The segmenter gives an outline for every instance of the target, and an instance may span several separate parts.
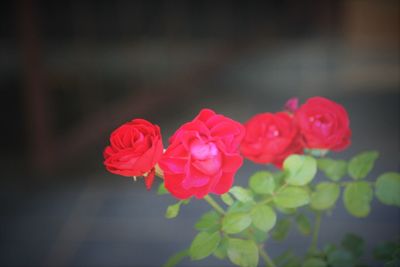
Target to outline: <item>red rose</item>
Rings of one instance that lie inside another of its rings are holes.
[[[280,112],[276,113],[265,113],[256,115],[249,120],[245,125],[246,131],[246,135],[241,145],[241,153],[247,158],[257,163],[271,163],[280,168],[285,158],[291,154],[298,154],[302,153],[302,149],[299,132],[293,120],[292,116],[284,112]]]
[[[311,149],[325,149],[338,151],[347,147],[350,143],[351,131],[348,124],[350,124],[348,115],[346,111],[341,105],[322,97],[312,97],[295,112],[295,119],[299,127],[303,137],[304,147]]]
[[[159,163],[160,168],[164,171],[165,186],[171,194],[180,199],[184,199],[194,196],[201,198],[209,193],[222,194],[227,192],[232,186],[235,174],[242,164],[243,160],[239,153],[239,147],[244,135],[244,127],[239,123],[231,119],[221,115],[217,115],[214,111],[207,109],[203,109],[197,117],[192,121],[181,126],[170,139],[170,144]]]
[[[148,189],[150,188],[154,178],[154,167],[162,155],[163,149],[162,140],[159,127],[143,119],[135,119],[130,122],[124,124],[115,130],[111,135],[110,140],[110,144],[104,151],[104,164],[107,170],[113,173],[124,176],[141,176],[146,175],[145,183]]]

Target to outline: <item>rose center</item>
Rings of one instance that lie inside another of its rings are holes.
[[[309,120],[312,124],[314,129],[318,129],[320,131],[324,134],[328,134],[330,130],[332,125],[331,120],[328,120],[330,119],[326,117],[321,115],[315,115],[317,116],[313,116],[309,117]]]
[[[280,135],[280,131],[279,130],[275,125],[272,125],[268,127],[267,134],[266,134],[268,138],[274,138],[279,136]]]
[[[217,147],[214,143],[210,142],[206,143],[199,140],[195,140],[190,147],[190,152],[192,156],[192,164],[199,170],[204,173],[209,174],[215,174],[221,167],[222,162],[220,153]]]

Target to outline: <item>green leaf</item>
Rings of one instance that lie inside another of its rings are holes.
[[[276,189],[279,185],[280,187],[285,181],[285,172],[283,171],[278,171],[273,173],[272,174],[274,178],[275,184]]]
[[[243,203],[239,201],[235,201],[231,206],[229,206],[227,213],[242,212],[250,212],[251,209],[254,205],[254,203],[246,202],[248,203]]]
[[[275,226],[276,222],[276,214],[274,210],[270,207],[266,205],[256,205],[251,211],[251,218],[254,225],[256,227],[260,230],[266,232],[270,230]]]
[[[257,246],[255,242],[251,240],[246,240],[231,238],[228,242],[228,248],[227,253],[229,258],[231,262],[242,267],[257,267],[259,259],[259,255]]]
[[[229,238],[223,237],[222,238],[219,245],[215,251],[214,252],[214,256],[222,260],[226,258],[227,257],[228,239]]]
[[[270,172],[266,171],[260,171],[253,174],[250,178],[249,183],[249,187],[257,194],[271,194],[274,192],[275,188],[275,183],[273,175]]]
[[[280,241],[284,240],[286,237],[290,229],[291,225],[291,221],[289,218],[285,218],[283,219],[278,221],[272,234],[273,239]]]
[[[163,266],[164,267],[173,267],[180,263],[183,259],[189,255],[189,250],[187,249],[182,251],[181,251],[171,256],[168,260]]]
[[[160,182],[157,192],[157,194],[160,195],[168,194],[169,193],[165,187],[165,185],[163,181],[161,184]]]
[[[308,191],[304,188],[300,187],[291,187],[289,186],[280,191],[274,198],[274,203],[279,206],[285,208],[295,208],[309,204],[310,198]]]
[[[301,267],[300,263],[301,261],[301,259],[295,255],[293,255],[293,257],[286,262],[282,267]]]
[[[178,203],[168,206],[167,211],[166,209],[165,217],[169,219],[174,218],[179,214],[180,206],[182,202],[178,202]]]
[[[258,244],[265,243],[265,241],[269,238],[269,234],[264,231],[260,230],[256,227],[252,228],[251,227],[252,231],[247,233],[249,233],[248,239],[254,239]]]
[[[373,192],[370,184],[366,182],[354,182],[347,185],[344,192],[343,198],[344,204],[346,208],[349,213],[356,217],[365,217],[369,214],[370,210],[370,205],[373,196]]]
[[[294,256],[292,251],[291,250],[287,250],[274,259],[276,266],[283,266],[285,262],[287,262],[291,260]]]
[[[334,244],[329,243],[325,245],[323,249],[323,251],[325,254],[329,254],[331,253],[337,249],[335,244]]]
[[[354,260],[351,253],[347,251],[342,249],[338,249],[329,254],[328,255],[328,263],[333,267],[352,267],[354,262]]]
[[[206,232],[199,232],[201,233],[197,234],[192,243],[189,250],[189,253],[192,260],[199,260],[207,257],[215,251],[215,250],[218,246],[221,240],[221,237],[219,232],[210,233]]]
[[[346,234],[341,243],[341,246],[352,253],[354,257],[354,258],[358,258],[363,254],[364,248],[364,242],[362,238],[354,234],[353,234],[347,233],[349,234]]]
[[[219,229],[220,227],[220,221],[219,223],[220,218],[219,214],[214,211],[210,211],[206,213],[196,222],[195,226],[195,230],[196,229],[200,231],[215,231]]]
[[[291,215],[296,213],[297,211],[297,209],[295,208],[285,208],[277,206],[276,205],[277,210],[283,214],[287,215]]]
[[[343,160],[335,160],[328,158],[320,158],[322,159],[318,159],[318,165],[319,169],[323,171],[326,176],[330,179],[334,181],[338,181],[344,177],[346,175],[347,171],[347,162]]]
[[[304,235],[309,235],[311,232],[311,224],[309,218],[303,214],[298,214],[295,219],[296,221],[299,232]]]
[[[376,189],[375,193],[378,199],[383,203],[387,205],[394,205],[400,207],[400,173],[390,172],[383,174],[379,176],[376,182]]]
[[[330,208],[335,205],[336,202],[340,194],[340,188],[337,184],[328,182],[322,182],[317,185],[315,190],[316,191],[311,194],[311,200],[310,204],[313,209],[318,210],[325,210]]]
[[[228,192],[226,193],[222,195],[221,194],[221,199],[226,205],[230,206],[234,203],[234,199],[232,198]]]
[[[229,213],[224,216],[222,223],[222,230],[227,233],[232,234],[238,233],[246,229],[251,223],[251,218],[249,214],[248,213],[240,212],[237,212],[233,213]]]
[[[307,259],[303,262],[302,267],[327,267],[327,263],[323,260],[319,258],[311,258]]]
[[[291,155],[284,160],[283,167],[286,173],[286,182],[291,185],[301,186],[307,184],[313,180],[317,171],[317,163],[315,159],[311,156],[299,155]]]
[[[374,258],[380,260],[384,261],[388,261],[392,259],[395,252],[400,246],[400,244],[390,241],[389,241],[378,245],[378,246],[374,248],[373,252]]]
[[[245,203],[248,202],[252,202],[253,200],[253,196],[250,190],[244,188],[239,186],[233,186],[230,190],[229,192],[234,195],[235,198],[241,202]]]
[[[329,151],[328,149],[304,149],[304,151],[305,153],[315,157],[322,157],[326,155]]]
[[[365,178],[372,169],[374,165],[376,159],[378,158],[379,154],[377,151],[367,151],[357,155],[350,160],[348,167],[348,172],[350,176],[354,179],[360,179]]]

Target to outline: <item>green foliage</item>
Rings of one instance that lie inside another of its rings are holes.
[[[210,211],[206,213],[196,222],[195,226],[195,230],[196,229],[200,231],[215,231],[219,229],[220,227],[220,216],[217,212],[213,211]]]
[[[189,255],[189,250],[187,249],[182,251],[181,251],[171,256],[163,266],[164,267],[173,267],[180,263],[183,259]]]
[[[255,203],[249,203],[251,202],[244,203],[237,201],[236,201],[230,206],[229,207],[227,212],[229,213],[240,212],[249,212]]]
[[[236,212],[232,213],[228,213],[223,219],[222,224],[222,230],[227,233],[232,234],[239,233],[244,230],[250,225],[252,221],[250,216],[249,213],[241,212]]]
[[[165,185],[163,181],[162,183],[160,183],[157,190],[157,194],[160,195],[168,194],[169,193],[165,187]]]
[[[259,228],[253,227],[252,226],[251,231],[248,231],[248,238],[257,241],[255,242],[261,244],[263,243],[269,238],[269,234],[264,231],[257,229]]]
[[[346,175],[347,171],[347,162],[343,160],[336,160],[328,158],[320,158],[322,159],[318,159],[318,168],[322,171],[323,171],[326,176],[333,181],[338,181],[340,180]]]
[[[348,167],[348,172],[350,176],[354,179],[360,179],[365,178],[372,169],[377,158],[378,158],[379,154],[377,151],[367,151],[357,155],[350,160]]]
[[[222,238],[219,245],[215,251],[214,252],[214,256],[218,258],[219,259],[225,259],[227,256],[228,238],[224,237],[222,237]]]
[[[400,248],[400,242],[387,241],[375,247],[373,251],[373,255],[375,259],[387,262],[392,260],[394,258],[396,251],[398,251]]]
[[[276,205],[276,209],[283,214],[288,215],[292,215],[296,213],[297,212],[297,208],[285,208],[277,206]]]
[[[400,241],[394,242],[389,241],[381,244],[376,247],[373,252],[374,258],[378,260],[382,261],[385,263],[384,267],[396,267],[400,266]]]
[[[336,183],[326,182],[322,182],[318,184],[317,185],[315,190],[316,191],[311,194],[311,200],[310,204],[313,209],[318,210],[325,210],[330,208],[334,206],[340,194],[340,188]]]
[[[285,159],[283,164],[283,168],[286,174],[286,182],[290,185],[301,186],[305,185],[312,181],[317,171],[317,162],[313,157],[304,155],[291,155]]]
[[[346,208],[349,213],[356,217],[365,217],[369,214],[370,210],[370,204],[372,200],[373,196],[373,192],[372,188],[370,184],[366,182],[361,181],[359,182],[353,182],[348,184],[345,189],[343,197],[344,204]]]
[[[224,193],[226,194],[221,195],[221,199],[226,205],[230,206],[234,203],[234,199],[231,197],[229,193]]]
[[[260,230],[266,232],[270,230],[275,226],[276,222],[276,214],[274,210],[270,207],[266,205],[255,205],[251,211],[251,218],[254,225],[256,227]]]
[[[272,238],[278,241],[280,241],[284,240],[289,232],[291,225],[291,220],[288,218],[282,218],[284,219],[279,220],[275,227],[274,231],[272,233]]]
[[[311,224],[309,218],[303,214],[298,214],[295,218],[295,219],[297,226],[298,229],[301,234],[305,235],[309,235],[311,232]]]
[[[166,211],[165,216],[166,218],[170,219],[174,218],[179,214],[180,208],[182,204],[187,205],[190,201],[190,199],[185,199],[187,200],[182,200],[172,205],[168,206]]]
[[[259,259],[259,255],[257,246],[255,242],[251,240],[245,240],[234,238],[230,238],[228,241],[228,247],[227,252],[228,256],[232,263],[244,267],[257,267]]]
[[[287,250],[280,255],[274,259],[275,264],[278,266],[283,266],[287,263],[291,261],[290,260],[294,258],[293,252],[291,250]]]
[[[221,240],[221,237],[219,232],[210,233],[206,232],[199,232],[201,233],[197,234],[192,243],[189,250],[189,254],[192,260],[199,260],[207,257],[215,251],[219,244]]]
[[[275,188],[275,183],[273,175],[269,172],[265,171],[261,171],[257,172],[251,176],[249,182],[249,186],[254,193],[258,194],[271,194],[274,192]]]
[[[229,192],[238,200],[241,202],[245,203],[248,202],[253,202],[253,196],[250,190],[244,188],[239,186],[233,186],[230,190]]]
[[[169,219],[174,218],[179,214],[181,204],[183,203],[180,201],[175,204],[168,206],[167,211],[166,209],[165,217]]]
[[[280,207],[287,208],[295,208],[303,206],[308,204],[310,200],[310,196],[308,190],[303,187],[287,186],[289,187],[286,187],[278,193],[277,194],[274,198],[274,203]]]
[[[362,238],[354,234],[353,234],[347,233],[349,234],[346,234],[341,243],[341,246],[348,251],[352,253],[354,258],[358,258],[363,254],[364,248],[364,242]]]
[[[293,256],[293,257],[289,259],[286,263],[281,266],[283,267],[301,267],[301,259],[298,257],[294,255]]]
[[[329,254],[328,253],[327,259],[330,266],[335,267],[352,267],[354,263],[354,259],[352,255],[349,251],[342,249],[337,249],[339,250],[335,250]]]
[[[330,150],[324,149],[304,149],[304,151],[305,153],[315,157],[322,157],[326,155],[329,151]]]
[[[326,267],[328,266],[326,262],[320,258],[308,258],[303,262],[302,267]]]
[[[375,193],[378,199],[383,203],[387,205],[394,205],[400,207],[400,173],[390,172],[383,174],[379,176],[376,182],[376,189]]]
[[[237,186],[232,187],[229,192],[221,195],[221,200],[228,206],[226,211],[214,201],[208,201],[219,212],[213,211],[207,212],[196,222],[195,227],[199,232],[194,239],[189,249],[176,254],[168,260],[165,267],[173,267],[189,255],[192,260],[199,260],[212,255],[219,259],[229,259],[233,264],[241,266],[257,266],[261,254],[267,262],[268,257],[259,251],[270,237],[278,241],[285,240],[294,222],[301,235],[310,235],[313,230],[313,239],[309,250],[305,257],[299,257],[288,251],[274,260],[277,267],[361,267],[360,260],[364,250],[364,241],[359,237],[353,234],[347,234],[338,247],[333,244],[326,245],[323,250],[318,250],[317,245],[319,222],[312,223],[307,215],[310,210],[319,214],[330,213],[336,204],[341,192],[341,187],[344,187],[342,197],[345,208],[352,215],[360,218],[365,217],[369,214],[374,193],[373,187],[375,186],[375,194],[382,203],[389,205],[400,206],[400,173],[390,172],[380,175],[375,182],[362,181],[372,169],[378,153],[374,151],[368,151],[353,157],[349,163],[343,160],[337,160],[326,158],[315,159],[308,155],[291,155],[284,162],[283,167],[284,171],[271,172],[267,171],[260,171],[253,174],[249,179],[248,188]],[[377,259],[385,261],[387,267],[397,266],[400,260],[400,245],[393,242],[381,245],[375,249],[374,255]],[[166,212],[166,218],[173,218],[177,216],[182,204],[187,204],[189,200],[185,200],[169,206]],[[311,184],[316,174],[317,166],[331,181],[315,183]],[[157,190],[159,194],[168,193],[162,183]],[[347,172],[352,179],[350,182],[342,180]],[[276,212],[280,212],[282,217],[278,221]],[[309,209],[303,214],[304,208]]]

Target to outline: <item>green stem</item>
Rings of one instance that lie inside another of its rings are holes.
[[[312,242],[310,246],[310,250],[314,250],[317,249],[317,245],[320,228],[321,222],[321,212],[316,212],[315,222],[313,235],[312,238]]]
[[[209,195],[206,195],[204,198],[204,200],[208,202],[217,212],[223,215],[225,214],[225,212],[223,208]]]
[[[283,189],[287,187],[288,185],[289,184],[285,183],[275,191],[272,196],[271,196],[264,200],[259,203],[262,205],[267,204],[273,200],[276,195],[280,193]]]
[[[259,253],[261,257],[262,257],[265,262],[267,267],[276,267],[275,263],[273,261],[266,251],[260,246],[259,249]]]

